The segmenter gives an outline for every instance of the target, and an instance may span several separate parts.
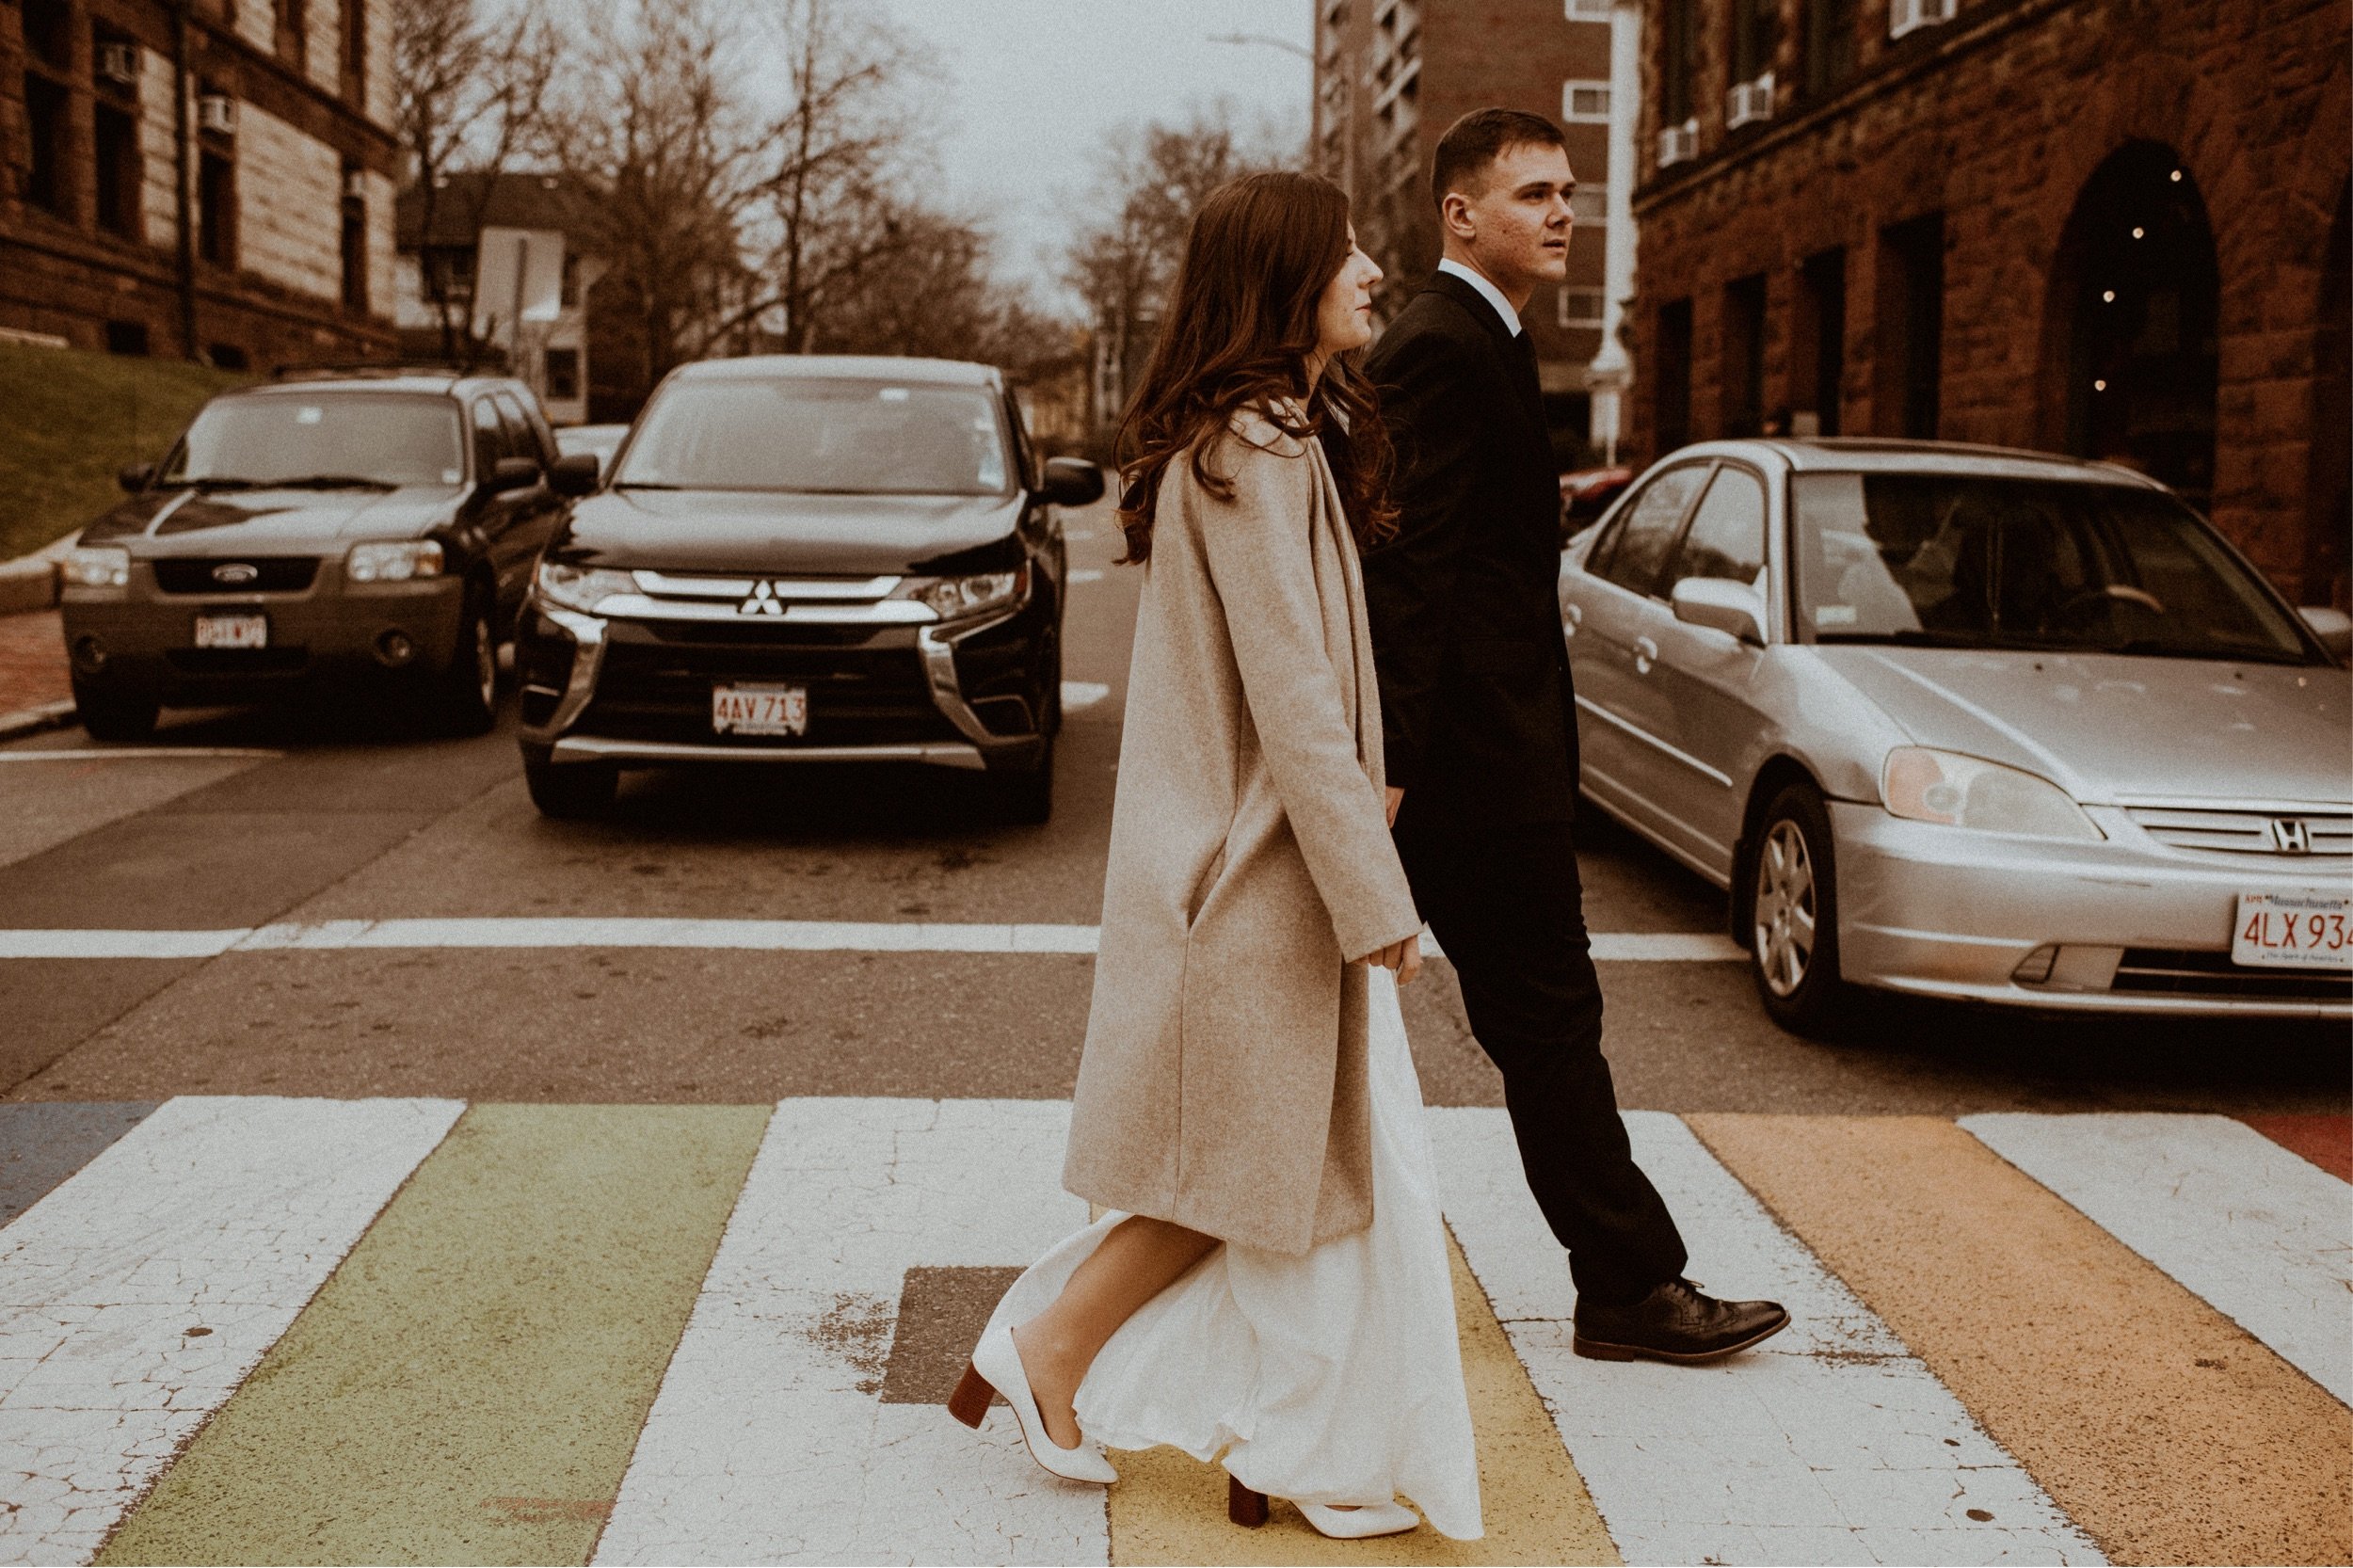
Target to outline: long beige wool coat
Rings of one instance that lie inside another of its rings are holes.
[[[1221,502],[1196,483],[1184,457],[1163,471],[1134,642],[1092,1007],[1064,1178],[1071,1192],[1112,1208],[1166,1219],[1228,1240],[1297,1255],[1371,1221],[1366,968],[1349,962],[1417,932],[1419,920],[1385,824],[1380,711],[1358,557],[1321,445],[1287,437],[1262,416],[1244,414],[1217,439],[1211,472],[1233,476],[1234,499]]]

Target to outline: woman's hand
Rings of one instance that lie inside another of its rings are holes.
[[[1369,964],[1392,969],[1401,986],[1410,984],[1420,972],[1422,964],[1417,934],[1368,954],[1363,961]]]

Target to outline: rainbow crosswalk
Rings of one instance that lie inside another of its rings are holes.
[[[1168,1452],[1119,1456],[1124,1480],[1108,1492],[1061,1486],[1029,1464],[1001,1412],[977,1439],[939,1409],[972,1336],[1010,1272],[1087,1214],[1057,1183],[1068,1109],[1056,1101],[791,1098],[774,1106],[467,1105],[454,1100],[182,1097],[154,1106],[0,1105],[0,1561],[1085,1562],[1228,1561],[2035,1562],[2353,1560],[2353,1184],[2242,1121],[2189,1114],[1840,1116],[1631,1113],[1637,1153],[1679,1214],[1700,1279],[1788,1302],[1795,1324],[1754,1354],[1705,1369],[1589,1362],[1569,1353],[1567,1270],[1528,1196],[1500,1110],[1432,1111],[1457,1261],[1458,1309],[1480,1438],[1488,1538],[1325,1543],[1287,1510],[1256,1533],[1225,1524],[1217,1473]]]

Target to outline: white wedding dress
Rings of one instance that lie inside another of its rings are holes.
[[[1466,1541],[1483,1535],[1473,1435],[1461,1363],[1448,1246],[1423,1105],[1390,970],[1373,968],[1369,977],[1369,1075],[1374,1211],[1370,1226],[1296,1256],[1231,1243],[1220,1246],[1122,1326],[1098,1355],[1074,1400],[1082,1431],[1108,1448],[1137,1450],[1165,1444],[1223,1466],[1246,1487],[1296,1502],[1367,1506],[1404,1496],[1442,1535]],[[1045,1308],[1123,1214],[1114,1211],[1058,1243],[1018,1278],[996,1309],[989,1327],[1019,1325]]]

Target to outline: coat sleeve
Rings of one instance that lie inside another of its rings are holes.
[[[1383,705],[1385,773],[1388,785],[1410,791],[1425,778],[1439,687],[1455,656],[1456,586],[1479,478],[1475,456],[1483,421],[1479,399],[1471,394],[1484,380],[1465,346],[1440,331],[1422,331],[1400,341],[1380,370],[1382,413],[1401,460],[1398,533],[1366,558],[1366,591]]]
[[[1385,804],[1360,760],[1338,678],[1324,644],[1322,612],[1312,561],[1315,471],[1299,444],[1266,427],[1253,440],[1223,439],[1210,457],[1215,472],[1232,475],[1234,497],[1226,503],[1190,486],[1205,561],[1227,626],[1243,692],[1269,774],[1346,958],[1358,959],[1418,931],[1420,922],[1385,821]]]

